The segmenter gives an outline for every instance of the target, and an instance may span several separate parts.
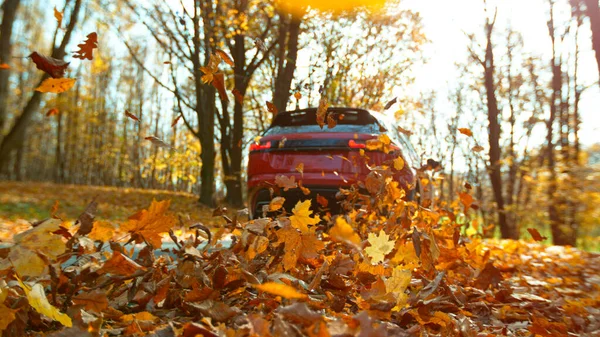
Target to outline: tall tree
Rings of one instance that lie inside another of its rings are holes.
[[[0,64],[8,63],[10,58],[12,47],[11,41],[13,26],[20,0],[6,0],[2,6],[3,13],[2,22],[0,28]],[[2,139],[8,102],[7,100],[8,96],[8,89],[9,72],[5,70],[0,72],[0,140]]]

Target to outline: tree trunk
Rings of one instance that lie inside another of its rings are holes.
[[[285,111],[290,95],[291,84],[296,66],[296,63],[298,51],[298,39],[300,31],[301,17],[291,16],[290,22],[285,24],[282,22],[279,32],[279,53],[280,61],[275,81],[275,85],[273,99],[273,103],[278,111]],[[287,47],[284,46],[284,42],[287,36]],[[289,15],[287,14],[281,14],[282,20],[284,19],[283,15]],[[287,49],[287,54],[283,51]],[[283,61],[283,60],[285,60],[285,66]]]
[[[0,29],[0,64],[7,63],[9,62],[12,47],[11,42],[12,30],[20,0],[6,0],[2,6],[3,14],[2,23]],[[0,141],[2,138],[6,116],[8,92],[8,87],[9,71],[3,69],[0,73]]]
[[[585,4],[586,10],[586,15],[589,16],[592,35],[592,45],[595,52],[598,68],[599,74],[600,76],[600,8],[598,0],[582,0]],[[600,86],[600,81],[598,83]]]

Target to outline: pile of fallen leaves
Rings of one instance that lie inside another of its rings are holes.
[[[345,189],[347,212],[342,215],[313,214],[311,200],[300,202],[287,214],[281,207],[282,199],[274,198],[271,210],[278,210],[274,217],[242,222],[222,208],[215,210],[214,215],[222,219],[223,226],[208,228],[201,223],[186,223],[188,234],[176,236],[171,229],[181,220],[170,213],[168,200],[156,201],[117,226],[110,222],[94,219],[97,205],[93,201],[73,225],[54,217],[38,223],[13,237],[13,244],[0,249],[0,331],[2,336],[46,335],[51,336],[147,335],[162,336],[459,336],[530,335],[553,336],[600,333],[600,257],[571,248],[542,246],[534,242],[484,240],[462,236],[464,228],[455,221],[456,214],[444,209],[431,209],[403,200],[404,192],[392,180],[381,177],[370,180],[367,196]],[[319,199],[319,208],[327,208],[327,202]]]

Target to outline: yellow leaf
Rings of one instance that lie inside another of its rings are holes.
[[[135,320],[138,321],[156,321],[158,318],[150,313],[146,311],[142,312],[132,314],[124,315],[121,317],[121,321],[124,322],[130,322]]]
[[[17,279],[20,286],[24,291],[27,297],[29,303],[37,312],[46,316],[54,320],[59,322],[67,327],[72,327],[72,322],[71,318],[67,315],[61,312],[55,307],[50,304],[47,299],[42,285],[38,283],[31,287],[25,284],[18,278]]]
[[[62,222],[56,219],[50,219],[37,226],[14,236],[15,245],[11,247],[10,251],[6,259],[0,261],[0,270],[4,270],[13,266],[18,274],[22,276],[41,276],[47,265],[46,261],[41,256],[51,260],[56,259],[60,254],[64,253],[66,246],[61,235],[52,234],[52,232],[57,231]]]
[[[418,267],[419,261],[415,251],[414,246],[411,242],[406,242],[402,244],[398,244],[395,256],[390,260],[395,264],[403,264],[405,269],[410,269]]]
[[[301,253],[301,246],[302,238],[300,233],[296,229],[289,226],[287,226],[277,231],[278,243],[284,242],[284,249],[283,264],[284,270],[289,270],[295,267],[298,259]]]
[[[11,322],[16,318],[16,317],[15,313],[19,310],[15,310],[8,307],[2,303],[0,303],[0,312],[3,314],[0,314],[0,337],[2,332],[2,331],[6,329]]]
[[[282,208],[284,201],[285,203],[285,198],[281,197],[276,197],[272,199],[269,205],[269,211],[276,211]]]
[[[170,200],[160,201],[153,200],[148,210],[144,210],[131,217],[129,221],[121,226],[121,231],[128,232],[135,238],[136,243],[141,243],[145,240],[154,247],[159,247],[162,245],[161,234],[167,232],[172,228],[176,221],[174,217],[170,215],[165,215],[170,204]]]
[[[371,259],[371,264],[376,264],[380,262],[383,262],[385,255],[389,254],[393,250],[394,246],[394,241],[389,240],[389,236],[381,229],[378,235],[372,234],[374,233],[369,233],[368,237],[368,241],[372,246],[365,248],[365,252]]]
[[[44,80],[41,85],[34,90],[41,92],[48,93],[48,92],[53,93],[61,93],[66,91],[73,87],[74,83],[75,83],[76,79],[66,78],[49,78]]]
[[[351,242],[355,244],[359,244],[361,240],[358,234],[354,232],[354,230],[346,221],[342,216],[338,216],[334,225],[329,232],[329,234],[333,240],[338,241],[347,241]]]
[[[310,0],[298,0],[294,1],[280,1],[276,3],[285,11],[297,16],[303,16],[307,8],[315,9],[328,12],[339,13],[359,7],[364,7],[375,10],[382,8],[385,4],[385,0],[332,0],[328,1]]]
[[[114,236],[115,228],[113,224],[107,221],[95,221],[93,225],[92,231],[88,235],[88,237],[93,240],[100,241],[107,241],[109,240]]]
[[[472,137],[472,135],[473,135],[471,130],[467,128],[458,128],[458,131],[463,134],[467,136]]]
[[[386,290],[389,293],[403,293],[411,282],[412,273],[410,269],[405,269],[397,265],[392,272],[392,276],[385,280]]]
[[[294,288],[285,284],[273,282],[267,282],[265,283],[252,285],[257,289],[261,291],[265,292],[288,299],[304,299],[308,296],[299,292]]]
[[[395,169],[399,171],[403,169],[405,164],[405,163],[402,157],[401,158],[400,156],[395,159],[394,158],[393,164]]]
[[[303,177],[304,164],[303,163],[299,163],[296,167],[297,168],[295,168],[297,172],[301,173]]]
[[[298,202],[292,211],[293,215],[289,217],[291,222],[292,227],[299,229],[303,233],[309,233],[310,231],[308,227],[310,225],[316,225],[320,220],[319,216],[317,215],[313,218],[310,217],[313,212],[309,209],[311,205],[311,200],[306,200],[302,202]]]

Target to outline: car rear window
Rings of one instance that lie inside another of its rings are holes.
[[[372,133],[378,133],[379,127],[375,118],[367,110],[337,109],[329,109],[328,113],[333,114],[333,118],[337,119],[337,125],[332,128],[328,128],[326,124],[322,129],[317,123],[316,118],[316,109],[308,109],[282,112],[275,117],[270,127],[264,134],[268,135],[297,132],[349,132]]]

